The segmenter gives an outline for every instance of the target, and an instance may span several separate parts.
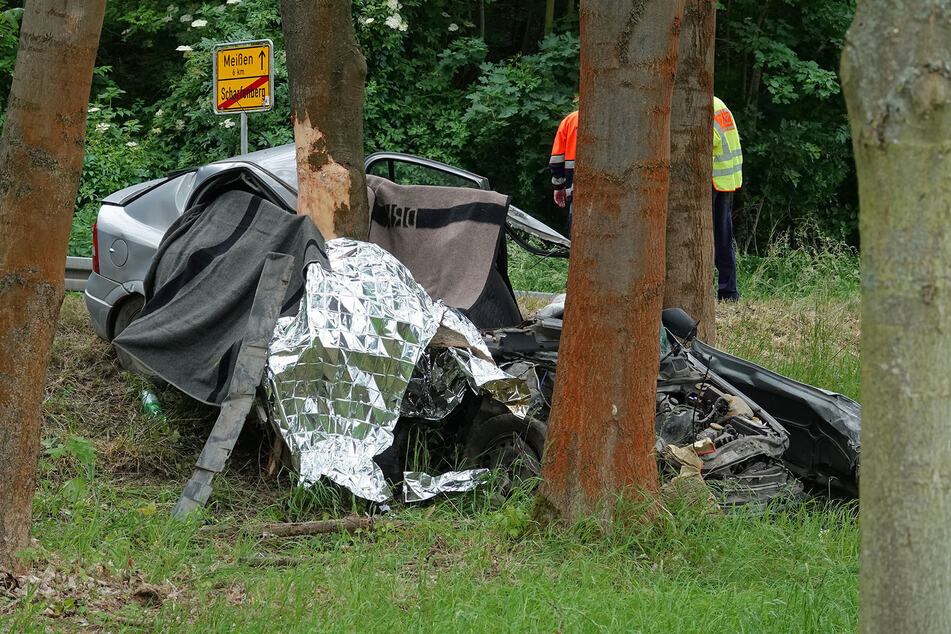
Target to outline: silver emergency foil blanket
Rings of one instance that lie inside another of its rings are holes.
[[[443,348],[430,346],[418,363],[407,390],[401,409],[401,415],[435,421],[446,417],[461,403],[467,391],[487,394],[507,406],[513,413],[524,419],[527,415],[532,396],[528,386],[521,378],[516,378],[502,370],[492,361],[487,360],[465,348]]]
[[[453,411],[462,401],[469,388],[467,378],[447,347],[428,350],[419,361],[404,396],[400,413],[405,416],[434,421],[440,420]]]
[[[404,474],[404,502],[420,502],[431,498],[441,493],[456,492],[465,492],[487,482],[488,469],[472,469],[474,470],[448,472],[435,477],[422,472],[408,472]]]
[[[308,267],[304,296],[297,316],[279,320],[269,351],[267,382],[272,399],[272,418],[286,443],[303,484],[312,484],[324,475],[364,499],[380,502],[392,497],[383,473],[371,459],[393,444],[393,433],[408,383],[427,345],[439,331],[441,339],[467,346],[446,348],[460,366],[468,384],[488,390],[518,415],[524,415],[528,405],[528,388],[520,381],[505,374],[492,363],[479,333],[469,321],[440,302],[433,301],[398,260],[377,245],[346,239],[335,239],[326,244],[331,271],[316,266]],[[451,395],[441,407],[454,407]],[[471,476],[471,488],[479,483]],[[461,476],[451,480],[456,487]]]

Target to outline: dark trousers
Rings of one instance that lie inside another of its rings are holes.
[[[570,238],[571,234],[572,220],[572,197],[568,197],[566,205],[568,210],[567,229],[567,233],[566,237]]]
[[[713,198],[714,261],[718,274],[718,289],[717,296],[718,300],[736,301],[739,297],[736,286],[736,267],[733,240],[733,231],[731,207],[733,192],[723,192],[713,189]]]

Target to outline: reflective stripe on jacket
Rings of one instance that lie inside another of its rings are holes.
[[[549,166],[552,179],[552,185],[555,190],[566,189],[568,198],[572,197],[573,189],[573,176],[575,164],[578,118],[578,111],[574,111],[562,120],[558,128],[553,144]]]
[[[713,149],[713,170],[712,179],[714,188],[719,191],[734,191],[742,186],[742,165],[743,161],[739,135],[732,114],[725,104],[718,98],[714,96]]]

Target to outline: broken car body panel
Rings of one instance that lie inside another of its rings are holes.
[[[781,422],[789,433],[790,447],[783,456],[786,463],[796,475],[817,489],[828,489],[830,493],[851,497],[858,496],[859,462],[861,443],[861,408],[859,404],[843,395],[816,388],[770,371],[760,366],[729,354],[699,341],[694,341],[691,347],[694,354],[705,361],[712,370],[753,398]]]

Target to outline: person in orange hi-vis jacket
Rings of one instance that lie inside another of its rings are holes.
[[[564,118],[558,128],[553,144],[549,165],[554,193],[554,201],[560,207],[568,207],[568,233],[570,238],[572,212],[573,182],[575,163],[578,122],[578,111],[576,110]]]

